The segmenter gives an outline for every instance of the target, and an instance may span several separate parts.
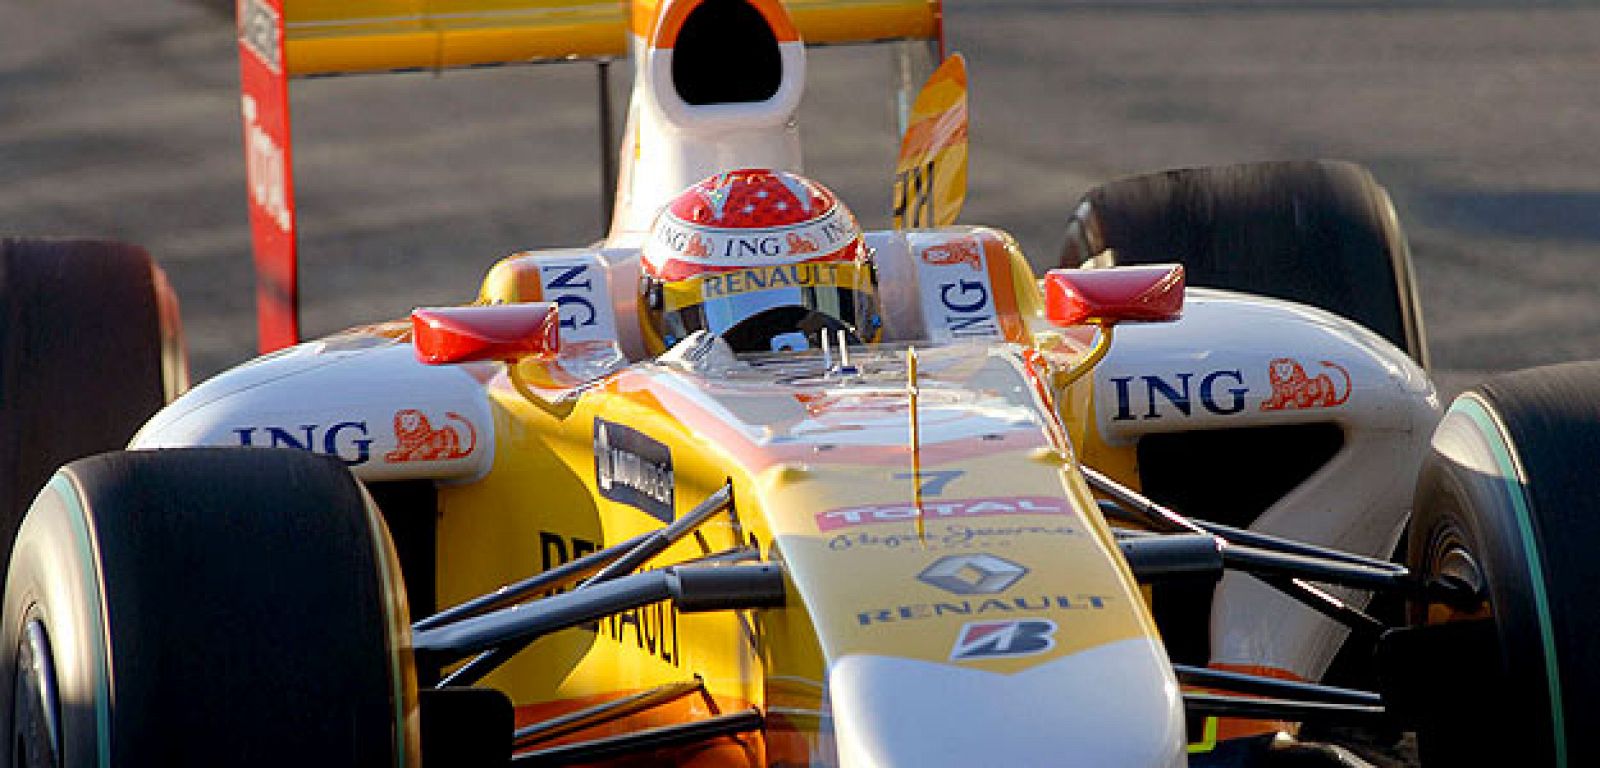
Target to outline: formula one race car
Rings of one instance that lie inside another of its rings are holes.
[[[960,57],[943,57],[937,0],[636,0],[623,18],[610,3],[241,0],[239,29],[263,345],[297,342],[286,77],[628,54],[635,65],[610,236],[592,247],[514,253],[491,268],[475,300],[296,344],[186,389],[175,300],[143,251],[109,244],[12,239],[1,250],[3,482],[11,547],[0,626],[3,758],[18,765],[931,765],[1242,765],[1355,759],[1318,741],[1348,725],[1381,735],[1414,732],[1425,763],[1581,764],[1600,759],[1581,733],[1600,716],[1599,613],[1583,602],[1600,569],[1588,549],[1600,540],[1600,363],[1562,365],[1497,377],[1442,408],[1431,382],[1405,242],[1387,195],[1364,170],[1344,162],[1275,163],[1177,171],[1116,181],[1091,191],[1072,214],[1060,267],[1038,277],[1006,232],[954,223],[966,177],[965,75]],[[794,116],[806,74],[804,42],[892,42],[928,84],[907,104],[894,230],[862,232],[843,200],[801,172]]]

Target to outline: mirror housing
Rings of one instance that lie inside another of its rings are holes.
[[[1095,269],[1054,269],[1047,272],[1044,281],[1047,317],[1054,326],[1067,327],[1088,324],[1107,326],[1123,322],[1170,322],[1181,318],[1184,298],[1185,280],[1184,267],[1179,264],[1161,264]]]
[[[512,362],[529,357],[550,358],[559,353],[559,312],[556,304],[548,301],[480,306],[428,307],[414,309],[411,314],[414,348],[419,360],[426,364],[437,365],[481,361],[499,361]]]

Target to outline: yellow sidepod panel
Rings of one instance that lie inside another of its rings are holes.
[[[625,429],[661,443],[670,453],[674,513],[682,515],[729,479],[731,466],[709,455],[645,393],[623,392],[612,386],[586,394],[568,416],[559,419],[532,405],[508,387],[490,387],[496,410],[496,465],[488,479],[475,485],[441,489],[437,580],[440,605],[454,604],[663,525],[664,521],[638,508],[606,499],[597,486],[596,453],[597,420],[610,430]],[[759,704],[760,671],[749,617],[726,612],[683,616],[664,602],[602,620],[592,629],[578,628],[544,638],[484,680],[484,684],[507,691],[518,706],[561,701],[579,702],[701,676],[725,709]],[[737,546],[741,535],[727,515],[719,515],[649,565],[659,567]],[[762,540],[761,528],[746,524],[742,541]],[[750,506],[736,489],[736,509]],[[711,715],[704,703],[689,716]]]

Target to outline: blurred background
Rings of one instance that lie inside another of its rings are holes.
[[[1099,181],[1146,170],[1255,160],[1328,157],[1365,163],[1391,192],[1409,235],[1437,377],[1448,394],[1496,371],[1600,354],[1600,9],[1579,3],[1478,0],[1219,0],[947,0],[945,28],[950,46],[968,56],[972,104],[970,192],[963,219],[1013,231],[1038,267],[1055,264],[1067,215],[1081,195]],[[212,0],[8,0],[0,5],[0,233],[105,236],[142,244],[162,263],[180,293],[196,381],[249,357],[255,351],[253,294],[231,3]],[[312,335],[404,314],[414,305],[469,300],[487,266],[516,249],[587,244],[601,236],[595,66],[551,64],[490,70],[297,81],[292,89],[305,329]],[[862,47],[813,50],[801,122],[808,172],[840,193],[869,227],[887,226],[894,150],[887,51]],[[627,66],[615,66],[612,84],[620,111],[629,83]]]

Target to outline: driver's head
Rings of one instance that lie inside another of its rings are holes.
[[[643,251],[639,307],[644,338],[653,355],[664,351],[697,329],[721,335],[735,351],[768,351],[819,347],[823,331],[835,339],[842,330],[850,343],[876,342],[882,330],[871,258],[853,214],[828,190],[814,181],[783,171],[748,169],[718,174],[697,183],[673,199],[657,218]]]

